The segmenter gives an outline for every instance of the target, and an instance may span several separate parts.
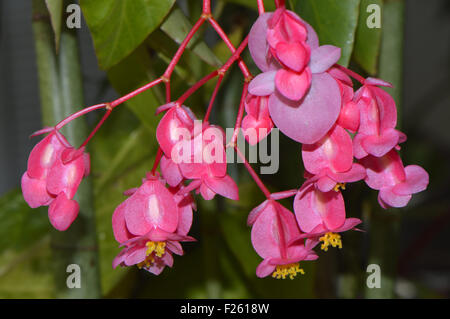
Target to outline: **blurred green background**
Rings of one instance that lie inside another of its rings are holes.
[[[38,138],[29,141],[28,136],[44,124],[49,125],[84,106],[112,100],[154,79],[161,74],[190,27],[201,14],[201,0],[81,0],[82,18],[80,29],[68,29],[66,8],[72,1],[50,0],[5,0],[0,3],[1,30],[0,149],[0,298],[128,298],[448,298],[450,293],[450,255],[447,243],[450,226],[450,134],[448,130],[450,91],[449,70],[450,6],[447,0],[288,0],[286,5],[315,27],[322,44],[334,44],[344,49],[340,63],[366,76],[377,76],[396,84],[391,92],[399,107],[399,128],[409,136],[401,152],[405,164],[419,164],[429,172],[431,181],[427,191],[416,195],[406,208],[382,210],[376,202],[376,194],[362,182],[350,185],[344,193],[348,216],[363,218],[365,233],[349,232],[343,235],[343,249],[320,252],[318,261],[301,263],[307,274],[293,280],[257,279],[255,269],[261,259],[252,248],[246,220],[248,212],[264,199],[242,165],[229,165],[230,173],[239,185],[241,201],[234,202],[220,198],[209,202],[199,199],[191,233],[199,242],[184,244],[185,256],[175,258],[175,265],[158,276],[133,268],[112,269],[112,259],[120,251],[111,230],[111,216],[116,206],[125,199],[121,192],[140,184],[140,180],[151,167],[157,147],[154,133],[160,116],[154,117],[154,110],[163,103],[164,92],[157,88],[138,96],[116,110],[89,145],[93,172],[80,191],[81,214],[69,231],[61,234],[51,228],[45,208],[33,210],[26,205],[18,188],[28,155]],[[173,76],[173,97],[177,97],[199,79],[225,61],[231,54],[210,27],[204,26],[182,58]],[[257,16],[255,1],[245,0],[213,0],[214,15],[236,46],[244,38]],[[281,136],[279,173],[262,176],[272,192],[298,187],[303,183],[300,151],[301,146]],[[238,67],[233,67],[222,86],[210,121],[226,127],[233,127],[243,82]],[[77,145],[99,119],[102,114],[90,114],[86,119],[78,120],[65,131],[71,142]],[[204,112],[215,84],[213,80],[188,100],[187,104],[199,115]],[[82,289],[66,289],[67,264],[81,264]],[[366,23],[369,4],[378,4],[382,10],[382,29],[368,29]],[[369,289],[366,284],[368,264],[379,264],[382,272],[381,289]],[[244,58],[255,75],[257,71],[246,50]],[[267,10],[273,9],[272,1],[265,1]],[[284,200],[283,205],[291,209],[292,203]]]

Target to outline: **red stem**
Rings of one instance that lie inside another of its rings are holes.
[[[258,175],[251,166],[248,162],[245,157],[236,145],[234,145],[234,148],[238,156],[242,159],[247,170],[252,177],[255,182],[264,194],[268,200],[271,200],[271,194],[270,192],[259,177]]]
[[[111,108],[115,108],[117,106],[141,93],[146,90],[162,82],[163,81],[162,77],[157,79],[141,87],[134,91],[133,91],[122,97],[121,97],[110,103],[111,107]]]
[[[208,21],[209,21],[211,25],[227,46],[232,53],[235,53],[236,49],[235,48],[226,34],[220,26],[214,19],[215,18],[209,18]],[[245,63],[239,58],[239,62],[238,64],[245,78],[248,79],[252,76]]]
[[[343,65],[336,64],[333,66],[341,70],[348,75],[352,77],[359,82],[364,85],[365,80],[364,77],[360,76],[360,75],[353,71],[348,69],[348,68],[341,66]]]
[[[247,95],[248,83],[244,83],[244,84],[237,116],[234,131],[231,140],[228,145],[234,146],[237,140],[243,117],[245,108],[245,100]]]
[[[211,7],[210,0],[203,0],[203,5],[202,14],[206,15],[210,15],[211,13]]]
[[[220,75],[218,78],[216,85],[214,90],[210,101],[204,118],[204,122],[208,122],[214,103],[216,97],[221,83],[223,79],[223,75]]]
[[[96,126],[86,139],[82,144],[80,147],[80,148],[86,146],[88,142],[89,142],[99,129],[107,118],[108,118],[112,111],[112,108],[109,108]]]
[[[265,11],[263,0],[257,0],[258,9],[259,15],[260,15],[266,12]]]
[[[56,130],[59,130],[67,124],[73,120],[81,116],[93,111],[103,108],[108,108],[108,104],[106,103],[101,103],[103,104],[99,104],[88,107],[68,116],[68,117],[59,122],[55,127]]]
[[[177,104],[180,105],[182,105],[188,97],[189,97],[202,86],[207,82],[218,75],[219,74],[218,70],[215,70],[203,78],[191,87],[177,100]]]
[[[285,0],[275,0],[275,4],[276,8],[279,8],[285,6]]]

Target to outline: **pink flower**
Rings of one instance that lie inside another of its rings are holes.
[[[351,137],[341,126],[335,125],[320,141],[314,144],[303,144],[302,149],[302,155],[305,168],[309,173],[315,175],[315,179],[318,187],[322,192],[327,192],[336,187],[337,183],[355,182],[363,179],[366,174],[363,166],[353,162],[353,149]]]
[[[316,188],[311,180],[307,180],[294,198],[294,208],[295,214],[299,227],[305,234],[299,235],[298,238],[319,238],[323,243],[321,248],[326,251],[329,245],[341,248],[342,244],[339,233],[352,229],[357,225],[361,223],[361,220],[356,218],[346,218],[345,206],[343,197],[340,191],[335,191],[323,192]]]
[[[420,192],[426,189],[429,182],[429,178],[428,174],[422,167],[415,165],[411,165],[404,167],[401,158],[395,150],[392,150],[382,157],[368,156],[359,161],[366,167],[367,176],[365,180],[368,186],[375,190],[379,190],[378,201],[383,208],[394,207],[403,207],[407,205],[413,194]]]
[[[355,100],[360,110],[360,125],[357,134],[354,139],[354,153],[356,158],[360,159],[370,154],[377,157],[383,156],[398,145],[406,140],[406,135],[395,129],[397,121],[397,112],[394,100],[388,93],[375,85],[391,86],[382,80],[367,78],[365,84],[355,93]]]
[[[183,157],[181,161],[178,159],[180,171],[184,178],[194,180],[182,191],[187,192],[195,189],[202,195],[205,200],[210,200],[214,198],[216,194],[238,201],[238,187],[231,177],[226,174],[227,169],[226,156],[223,131],[219,128],[211,125],[205,124],[202,132],[189,141],[185,141],[179,144],[179,148],[183,153],[188,153],[189,157]]]
[[[44,206],[49,206],[49,219],[52,225],[58,230],[63,231],[67,229],[77,217],[79,210],[79,205],[73,198],[83,177],[89,175],[90,162],[88,153],[84,153],[84,148],[78,149],[74,149],[68,142],[62,134],[53,129],[49,134],[34,147],[29,156],[27,171],[23,174],[21,183],[23,195],[26,202],[33,208]]]
[[[329,131],[338,118],[341,105],[341,96],[338,84],[326,71],[340,59],[340,48],[329,45],[319,46],[317,36],[312,27],[302,20],[293,12],[281,8],[273,13],[267,13],[260,16],[251,29],[249,37],[249,49],[254,61],[263,72],[254,78],[249,86],[249,92],[254,95],[261,96],[269,96],[269,112],[274,123],[284,134],[296,141],[309,144],[317,142]]]
[[[257,276],[261,278],[270,275],[275,278],[279,279],[288,277],[292,279],[299,273],[303,274],[305,272],[299,266],[299,262],[303,260],[314,260],[319,257],[312,250],[317,242],[307,240],[306,243],[297,241],[294,245],[289,245],[289,242],[301,235],[292,212],[273,200],[267,200],[253,210],[249,215],[248,224],[252,226],[251,239],[255,251],[264,259],[257,268],[256,272]]]
[[[245,138],[249,144],[254,145],[266,137],[271,131],[274,125],[270,117],[268,106],[268,97],[266,96],[259,97],[248,94],[246,98],[245,104],[245,108],[247,115],[243,118],[242,125],[243,133]]]
[[[339,86],[341,94],[341,109],[337,124],[346,129],[354,133],[358,130],[360,121],[360,114],[358,106],[354,100],[353,101],[354,96],[353,85],[352,81],[348,75],[344,72],[336,67],[331,67],[328,72],[337,82]]]
[[[195,240],[187,234],[191,228],[193,203],[190,195],[177,195],[179,188],[167,189],[162,180],[155,176],[148,176],[141,186],[134,193],[115,209],[112,219],[113,230],[115,238],[124,248],[113,261],[113,267],[137,265],[142,268],[157,275],[161,273],[166,266],[173,267],[173,258],[172,254],[183,255],[183,251],[180,242]]]

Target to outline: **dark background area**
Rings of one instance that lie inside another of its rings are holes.
[[[423,158],[435,157],[436,166],[432,168],[424,166],[430,172],[431,184],[429,190],[430,195],[425,199],[419,195],[416,201],[423,201],[412,213],[411,217],[405,216],[401,232],[400,279],[396,288],[398,294],[403,297],[414,297],[417,292],[409,284],[407,279],[414,279],[420,282],[424,287],[444,296],[450,296],[450,253],[448,239],[450,232],[450,182],[448,168],[438,166],[450,162],[450,130],[449,126],[450,114],[450,2],[446,0],[433,0],[429,1],[409,0],[406,4],[406,17],[404,63],[404,89],[403,96],[402,129],[409,137],[409,143],[405,152],[404,164],[409,164],[408,157],[412,157],[414,152],[424,152]],[[25,170],[27,157],[35,142],[27,138],[31,133],[41,128],[39,97],[32,29],[30,24],[31,14],[31,0],[2,0],[0,4],[0,177],[0,195],[19,185],[20,177]],[[85,100],[85,105],[111,100],[117,95],[107,82],[106,75],[98,67],[93,47],[87,27],[84,22],[80,31],[81,54],[83,69]]]

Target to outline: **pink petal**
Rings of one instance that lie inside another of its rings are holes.
[[[248,90],[252,95],[259,96],[265,96],[269,95],[273,93],[275,89],[275,77],[277,73],[277,71],[266,71],[268,72],[261,73],[256,76],[249,84]]]
[[[420,192],[426,189],[428,185],[429,181],[429,176],[427,172],[421,167],[416,165],[410,165],[405,167],[406,180],[402,183],[395,185],[392,190],[395,194],[400,195],[408,195]]]
[[[56,159],[51,169],[49,170],[47,178],[47,189],[49,193],[56,195],[64,191],[70,200],[75,194],[78,188],[85,173],[85,162],[82,156],[64,165],[61,158]]]
[[[390,187],[385,187],[387,188],[382,188],[379,192],[379,200],[380,200],[390,207],[396,207],[398,208],[406,206],[410,200],[412,196],[413,195],[398,195],[394,193]]]
[[[127,208],[127,202],[129,201],[125,200],[127,201],[122,202],[115,210],[112,217],[112,226],[115,239],[120,243],[124,243],[132,238],[132,236],[129,232],[126,226],[125,217],[125,212]]]
[[[341,49],[332,45],[323,45],[311,51],[311,60],[309,66],[312,73],[321,73],[326,71],[332,67],[339,60],[341,56]]]
[[[300,42],[279,42],[276,47],[276,54],[278,59],[287,67],[292,70],[296,72],[301,72],[305,67],[309,61],[309,54],[310,56],[309,48],[305,48]]]
[[[369,85],[380,86],[388,87],[392,88],[393,86],[392,84],[383,80],[376,78],[368,77],[364,82],[365,85]]]
[[[299,73],[283,69],[281,69],[276,72],[275,83],[277,90],[286,98],[293,101],[297,101],[303,98],[310,87],[311,83],[311,74],[309,69],[307,67],[303,72]]]
[[[79,206],[77,202],[73,200],[68,199],[64,193],[60,193],[54,201],[50,204],[48,213],[50,222],[54,228],[60,231],[66,231],[76,218],[78,214],[79,210]]]
[[[238,200],[239,198],[237,185],[231,177],[227,175],[223,177],[209,177],[205,178],[205,182],[208,187],[217,194],[230,199],[234,200]]]
[[[369,154],[373,155],[377,157],[382,157],[391,150],[398,144],[399,140],[399,136],[398,132],[394,129],[384,130],[381,135],[369,135],[362,139],[361,144],[365,151]]]
[[[252,27],[249,34],[249,41],[248,45],[250,53],[254,61],[258,68],[264,72],[273,69],[273,66],[268,58],[268,44],[266,39],[267,31],[267,22],[271,17],[274,13],[265,13],[260,15]]]
[[[160,164],[161,173],[164,178],[170,186],[174,187],[180,184],[183,179],[183,177],[179,168],[177,164],[176,164],[170,159],[163,155],[161,159]]]
[[[45,180],[33,179],[29,177],[26,171],[22,176],[21,185],[23,196],[28,205],[32,208],[36,208],[42,206],[49,205],[54,198],[47,192]]]
[[[263,260],[257,267],[256,269],[256,273],[257,277],[262,278],[266,277],[273,273],[275,271],[276,267],[276,266],[269,263],[269,260]]]
[[[305,97],[300,103],[287,100],[279,94],[272,94],[269,100],[269,109],[271,117],[276,126],[286,135],[297,142],[308,144],[312,144],[318,141],[329,131],[336,121],[339,115],[341,103],[341,99],[339,87],[336,81],[328,73],[322,73],[312,75],[311,88]]]

